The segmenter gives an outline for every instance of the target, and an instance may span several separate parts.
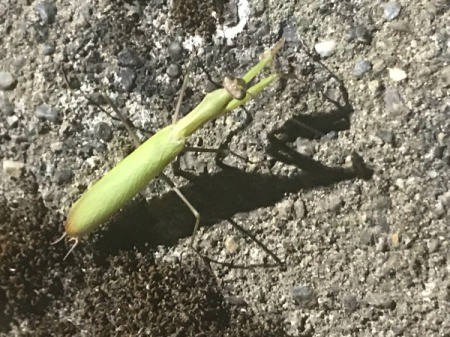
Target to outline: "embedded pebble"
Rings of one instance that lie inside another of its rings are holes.
[[[181,68],[177,64],[171,63],[173,64],[170,64],[166,72],[168,75],[170,77],[176,79],[174,78],[179,78],[181,75]]]
[[[433,158],[438,159],[442,159],[444,154],[444,152],[446,148],[446,146],[443,146],[439,145],[434,147],[433,148],[431,152]]]
[[[168,255],[164,255],[162,258],[162,261],[168,263],[172,265],[176,265],[179,264],[180,260],[181,259],[177,256],[172,254]]]
[[[292,298],[295,303],[302,306],[303,307],[310,308],[316,306],[317,302],[317,299],[313,289],[307,286],[303,285],[297,285],[292,287],[291,292]]]
[[[169,56],[173,58],[173,59],[177,59],[181,58],[183,49],[181,43],[177,41],[172,41],[168,47],[168,50]]]
[[[360,235],[360,242],[365,245],[371,246],[374,245],[375,241],[374,234],[371,230],[363,230]]]
[[[224,296],[225,301],[235,306],[242,307],[247,306],[246,300],[241,297],[233,296]]]
[[[252,13],[252,17],[253,16],[257,17],[262,15],[264,13],[265,9],[265,5],[264,1],[256,1],[256,3],[251,6]]]
[[[400,96],[398,92],[395,88],[391,87],[387,87],[383,96],[384,101],[386,110],[390,112],[398,112],[404,109],[404,105]]]
[[[440,244],[439,240],[435,238],[431,238],[427,243],[427,248],[429,253],[434,253],[438,251]]]
[[[416,237],[405,234],[403,236],[402,234],[403,247],[407,249],[411,248],[416,240]]]
[[[353,312],[358,308],[359,304],[358,300],[356,296],[352,294],[346,294],[341,298],[341,302],[343,307],[345,311],[349,312]]]
[[[0,110],[3,114],[7,115],[11,115],[14,111],[14,104],[10,102],[9,98],[1,94],[0,97]]]
[[[345,204],[343,198],[340,196],[331,196],[327,201],[324,206],[325,206],[325,211],[328,212],[338,212],[342,207]]]
[[[450,65],[447,66],[442,68],[440,72],[440,76],[441,80],[443,83],[444,87],[449,87],[450,85]]]
[[[314,155],[315,151],[315,146],[310,140],[306,139],[298,138],[295,144],[297,152],[298,152],[306,156],[311,157]]]
[[[59,114],[58,110],[52,107],[45,105],[38,105],[40,106],[36,107],[35,114],[38,118],[43,119],[49,120],[51,122],[57,122],[58,120]]]
[[[325,41],[315,44],[314,48],[317,53],[323,58],[324,58],[328,57],[332,55],[334,51],[336,46],[336,42],[333,40],[327,40],[329,41]]]
[[[407,76],[406,72],[399,68],[395,67],[394,68],[390,68],[388,69],[389,73],[389,76],[393,81],[398,82],[399,82],[407,78]]]
[[[352,72],[355,77],[359,78],[361,77],[371,69],[371,62],[367,60],[360,60],[358,61],[357,61]]]
[[[401,238],[400,237],[400,233],[397,231],[391,235],[390,240],[391,247],[396,248],[398,248],[400,246],[400,242]]]
[[[377,137],[386,143],[392,145],[394,142],[394,135],[391,131],[383,129],[380,129],[376,131],[375,136]]]
[[[9,115],[6,119],[7,124],[9,128],[12,128],[17,126],[18,124],[19,119],[18,116],[14,115],[10,116]]]
[[[353,170],[357,175],[359,177],[362,179],[366,180],[371,179],[372,176],[374,172],[374,170],[366,164],[364,160],[357,152],[353,151],[351,155],[351,165]]]
[[[366,300],[368,304],[374,307],[384,309],[391,309],[395,308],[396,303],[393,299],[389,298],[387,294],[381,293],[370,293],[366,296]]]
[[[128,11],[127,15],[136,19],[137,20],[142,14],[142,10],[141,5],[140,5],[136,3],[133,3],[127,6],[127,11]]]
[[[386,198],[381,196],[373,199],[372,204],[373,211],[366,213],[366,221],[368,225],[372,226],[376,226],[380,228],[383,232],[390,233],[390,228],[387,222],[385,213],[387,209],[391,208],[391,203],[389,198]]]
[[[19,178],[22,174],[25,164],[22,162],[10,160],[4,160],[3,163],[3,172],[15,178]]]
[[[283,23],[282,31],[282,35],[288,43],[289,42],[298,42],[299,40],[298,34],[297,32],[297,28],[294,21],[291,19],[292,20],[288,20]]]
[[[233,236],[229,236],[225,239],[224,243],[227,253],[231,254],[235,253],[238,249],[239,247],[238,243]]]
[[[450,165],[450,155],[448,156],[443,157],[443,159],[442,159],[444,163],[446,163],[449,167]]]
[[[222,13],[224,21],[223,24],[228,27],[235,26],[237,25],[239,20],[238,7],[236,1],[227,1],[229,2],[225,2],[223,14]]]
[[[89,96],[92,101],[99,105],[103,105],[107,104],[107,102],[103,94],[99,92],[95,92],[89,95]]]
[[[385,69],[386,67],[385,61],[380,59],[378,59],[374,61],[372,65],[372,69],[374,73],[379,73]]]
[[[386,20],[391,21],[398,17],[402,8],[400,3],[395,2],[389,2],[382,4],[383,8],[383,16]]]
[[[365,44],[370,44],[373,38],[371,31],[364,26],[356,26],[354,30],[354,35],[357,40],[358,41]]]
[[[296,217],[297,220],[299,220],[303,219],[306,215],[306,208],[304,202],[300,199],[299,199],[294,202],[294,210]]]
[[[25,65],[27,61],[27,60],[24,55],[19,55],[13,60],[12,65],[14,66],[15,70],[16,73],[20,71]]]
[[[446,211],[444,206],[441,202],[437,202],[432,209],[432,213],[434,216],[434,217],[438,219],[443,217],[444,216],[445,216]]]
[[[8,90],[13,89],[13,88],[16,83],[16,81],[14,77],[11,73],[7,72],[0,71],[0,90]]]
[[[120,83],[122,87],[125,91],[130,91],[134,88],[136,78],[136,74],[132,69],[128,68],[123,68],[119,70],[118,77]]]
[[[113,137],[113,133],[110,126],[106,123],[105,122],[101,122],[97,124],[96,124],[94,128],[94,131],[98,137],[99,138],[104,141],[107,142],[111,141],[111,140]]]
[[[260,39],[262,39],[270,34],[270,26],[265,22],[263,22],[259,27],[254,34],[254,37]],[[247,64],[251,63],[253,61],[246,61],[248,62]]]
[[[322,142],[327,142],[329,141],[338,139],[339,134],[338,133],[337,131],[332,130],[320,138]]]
[[[382,231],[386,233],[390,233],[390,226],[388,222],[384,213],[381,213],[381,214],[377,212],[379,214],[374,217],[375,223],[376,226]]]
[[[384,252],[388,251],[389,247],[389,243],[385,236],[381,236],[383,237],[379,237],[376,243],[375,247],[376,251],[380,252]]]
[[[62,150],[64,146],[64,143],[62,142],[53,142],[50,144],[50,148],[53,152],[57,152]]]
[[[276,205],[276,210],[279,216],[283,219],[284,219],[292,213],[293,205],[294,204],[292,199],[287,199],[281,202]]]
[[[439,132],[436,136],[437,141],[442,144],[443,142],[444,144],[446,136],[443,132]]]
[[[55,50],[55,44],[53,43],[46,43],[42,48],[42,53],[45,57],[46,56],[53,54]]]
[[[335,87],[331,87],[326,89],[325,93],[329,99],[333,100],[337,102],[344,100],[343,91]]]
[[[450,191],[448,191],[438,196],[438,199],[445,207],[450,208]]]
[[[368,87],[368,88],[372,95],[374,95],[381,91],[381,85],[379,80],[373,80],[369,82]]]
[[[119,53],[117,57],[119,65],[125,67],[137,67],[141,66],[143,62],[142,61],[139,56],[135,51],[126,48],[119,52]]]
[[[47,24],[51,24],[55,22],[55,21],[57,10],[56,6],[52,3],[45,1],[38,3],[35,7],[35,9],[39,14],[43,22]]]
[[[71,170],[67,169],[62,169],[64,170],[60,170],[56,171],[53,177],[53,180],[56,184],[61,185],[67,183],[68,183],[72,180],[73,176],[73,172]]]
[[[94,145],[95,150],[99,153],[105,153],[103,152],[107,151],[107,147],[105,143],[99,142],[95,142]]]

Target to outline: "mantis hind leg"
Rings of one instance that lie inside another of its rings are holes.
[[[192,233],[190,242],[189,246],[193,249],[194,245],[195,236],[199,227],[201,215],[183,194],[175,185],[168,176],[163,173],[161,173],[161,177],[174,191],[182,201],[189,209],[194,216],[195,217],[195,221],[193,233]]]

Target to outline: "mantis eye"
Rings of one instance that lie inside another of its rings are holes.
[[[247,88],[246,90],[247,83],[241,78],[226,76],[223,81],[223,86],[231,96],[235,99],[241,100],[245,98],[247,94]]]

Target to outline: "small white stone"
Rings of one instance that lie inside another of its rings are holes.
[[[441,132],[437,134],[436,138],[439,144],[444,144],[446,135],[444,134],[446,133]]]
[[[373,80],[369,82],[368,86],[369,90],[371,93],[373,95],[377,94],[380,90],[381,86],[379,81],[377,80]]]
[[[7,174],[11,176],[16,178],[20,178],[21,175],[24,167],[25,166],[23,162],[16,161],[10,160],[4,160],[3,163],[3,171]]]
[[[391,21],[398,17],[402,8],[401,4],[391,1],[392,2],[385,3],[382,5],[384,10],[383,12],[383,16],[386,20]]]
[[[50,144],[50,146],[51,150],[55,152],[57,151],[61,151],[64,145],[63,142],[54,142]]]
[[[399,68],[395,68],[397,67],[393,68],[389,68],[389,76],[393,81],[398,82],[399,82],[407,78],[407,75],[405,71]]]
[[[232,254],[236,252],[239,247],[238,243],[237,242],[233,236],[230,236],[226,238],[224,244],[225,244],[225,248],[227,252],[227,253]]]
[[[16,81],[14,77],[11,73],[2,71],[0,71],[0,90],[7,90],[12,89]]]
[[[333,40],[327,40],[329,41],[325,41],[317,43],[314,47],[316,52],[323,58],[328,57],[333,54],[334,51],[336,46],[336,42]]]
[[[7,116],[6,118],[6,122],[8,126],[8,127],[12,127],[18,123],[19,119],[16,115],[12,115],[14,116]]]

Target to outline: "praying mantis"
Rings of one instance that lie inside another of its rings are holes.
[[[181,98],[178,102],[172,124],[161,129],[120,162],[93,185],[73,204],[68,213],[65,225],[65,233],[55,243],[67,236],[71,240],[75,241],[65,258],[69,255],[78,243],[80,239],[98,228],[117,212],[152,180],[159,175],[171,185],[196,218],[193,235],[191,239],[191,245],[200,220],[200,215],[189,202],[162,172],[177,156],[185,148],[186,138],[207,123],[244,104],[279,78],[280,74],[274,73],[262,79],[251,87],[247,88],[249,82],[253,80],[261,71],[265,67],[272,62],[284,43],[284,38],[275,44],[273,48],[263,53],[259,62],[254,66],[241,78],[226,77],[223,82],[224,88],[218,89],[207,94],[197,106],[183,118],[178,119],[178,113],[181,103]],[[185,89],[187,82],[187,75],[181,90]]]

